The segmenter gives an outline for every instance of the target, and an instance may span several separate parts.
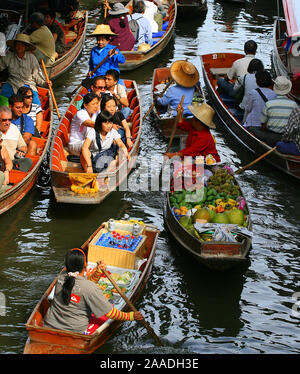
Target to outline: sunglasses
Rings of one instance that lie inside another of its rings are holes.
[[[11,122],[12,120],[12,118],[4,118],[6,119],[1,119],[1,122],[8,122],[6,121]]]
[[[104,86],[94,86],[96,90],[97,89],[106,89],[106,87]]]
[[[28,95],[24,96],[24,98],[28,99],[33,98],[33,95]]]

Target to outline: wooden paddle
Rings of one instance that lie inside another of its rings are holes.
[[[46,82],[50,91],[50,93],[52,97],[53,102],[58,116],[59,121],[61,118],[60,114],[55,97],[53,92],[52,87],[50,84],[50,81],[48,75],[43,59],[41,59],[42,66],[46,80]]]
[[[137,312],[137,310],[131,302],[119,287],[115,281],[109,274],[106,270],[102,269],[103,272],[109,280],[113,285],[114,287],[118,292],[133,312]],[[148,331],[153,337],[158,345],[163,346],[163,345],[161,341],[149,324],[143,319],[141,322],[143,323],[145,327]]]
[[[114,53],[119,46],[121,44],[119,44],[116,46],[111,50],[109,50],[113,52],[109,55],[109,54],[94,68],[91,72],[91,77],[99,67]],[[79,88],[81,85],[82,87],[82,82],[67,96],[72,97],[76,92]],[[88,78],[90,77],[88,73],[86,78]]]
[[[163,90],[157,97],[162,97],[166,91],[173,82],[173,80],[171,79]],[[143,116],[143,120],[147,117],[153,108],[155,104],[155,102],[153,102],[151,106],[149,108],[145,115]]]
[[[262,155],[260,156],[256,159],[247,165],[239,169],[234,173],[236,174],[240,174],[245,170],[249,168],[251,166],[255,164],[259,161],[267,156],[275,150],[276,150],[276,146],[272,148]]]

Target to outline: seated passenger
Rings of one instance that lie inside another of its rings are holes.
[[[155,20],[155,18],[154,18],[158,11],[158,7],[157,6],[154,2],[150,1],[144,0],[145,5],[146,9],[145,7],[144,17],[148,19],[150,23],[151,27],[152,33],[154,33],[158,32],[158,24]]]
[[[6,68],[8,69],[8,79],[1,89],[1,95],[2,95],[8,98],[14,94],[16,94],[19,87],[26,85],[31,87],[34,95],[33,102],[40,105],[37,86],[47,87],[47,84],[37,60],[35,56],[30,52],[36,49],[34,45],[30,43],[30,39],[28,35],[24,34],[17,34],[15,39],[7,41],[7,43],[11,50],[7,52],[6,56],[0,58],[0,71]]]
[[[213,122],[214,110],[207,104],[202,104],[199,106],[189,106],[190,111],[193,113],[193,118],[188,121],[181,118],[179,118],[178,127],[180,129],[188,132],[185,148],[178,152],[172,153],[164,153],[169,158],[176,156],[182,157],[189,156],[194,157],[198,156],[202,156],[207,157],[210,153],[214,158],[216,162],[220,162],[220,158],[216,148],[215,140],[211,134],[209,129],[215,129],[216,127]],[[178,109],[182,114],[182,109],[179,104]]]
[[[2,145],[4,145],[8,152],[10,158],[13,163],[13,169],[14,169],[26,172],[29,170],[33,163],[33,162],[30,158],[24,157],[27,153],[27,146],[17,126],[11,123],[12,119],[12,114],[11,109],[3,105],[0,109],[0,133],[2,137]]]
[[[23,114],[29,116],[33,120],[35,127],[36,131],[35,132],[35,136],[39,136],[39,133],[41,130],[43,119],[43,111],[40,105],[36,104],[32,102],[33,98],[33,92],[31,88],[29,87],[23,86],[18,89],[17,95],[18,95],[22,96],[23,100]]]
[[[108,168],[109,164],[116,158],[116,152],[113,146],[114,142],[122,152],[120,155],[124,154],[127,159],[130,160],[130,156],[124,143],[122,142],[120,134],[113,128],[113,116],[111,116],[109,112],[105,111],[98,114],[95,124],[95,128],[90,128],[87,133],[82,149],[81,158],[81,163],[85,172],[92,173],[98,173]]]
[[[94,127],[97,116],[99,112],[99,97],[95,93],[91,92],[85,95],[83,99],[82,109],[78,111],[73,118],[71,123],[69,140],[68,147],[70,154],[79,156],[81,152],[82,147],[86,137],[88,127]]]
[[[119,109],[123,114],[125,118],[126,118],[130,115],[131,111],[127,97],[125,86],[119,83],[119,72],[113,69],[111,69],[106,72],[105,76],[106,88],[117,100]]]
[[[275,99],[277,95],[272,89],[273,85],[272,77],[268,71],[264,70],[256,73],[255,75],[256,81],[258,88],[251,90],[248,94],[245,104],[244,121],[243,126],[247,128],[250,132],[252,127],[260,127],[261,125],[260,119],[262,111],[264,106],[267,101]]]
[[[30,25],[33,30],[30,35],[31,43],[35,45],[36,49],[35,49],[34,53],[40,64],[43,58],[46,67],[52,65],[55,61],[56,56],[55,45],[54,37],[49,29],[45,24],[45,18],[43,14],[39,12],[34,12],[30,17]]]
[[[129,23],[131,19],[136,20],[139,26],[139,29],[136,41],[134,47],[135,51],[139,45],[145,43],[151,46],[152,44],[152,33],[151,26],[149,21],[144,15],[146,8],[145,4],[143,0],[137,0],[133,2],[133,10],[132,14],[127,16],[129,21]]]
[[[23,97],[20,95],[12,95],[9,99],[9,106],[11,110],[12,114],[12,123],[17,126],[22,135],[27,146],[28,147],[27,152],[30,155],[36,155],[38,150],[37,144],[33,139],[32,141],[32,136],[35,136],[35,126],[33,121],[30,117],[23,113],[23,106],[24,108]]]
[[[93,33],[88,36],[96,37],[97,46],[93,48],[90,55],[89,64],[89,72],[88,74],[91,78],[99,75],[104,76],[107,70],[114,69],[120,72],[119,67],[119,63],[125,63],[125,58],[121,52],[117,48],[113,53],[114,46],[109,43],[112,36],[116,36],[116,34],[112,32],[109,25],[102,24],[97,26]],[[92,75],[92,72],[98,65],[106,56],[110,56],[109,57]]]
[[[105,77],[103,76],[97,76],[92,79],[91,78],[91,83],[90,87],[89,92],[92,92],[99,96],[99,98],[106,93],[109,93],[106,88]],[[77,110],[80,110],[83,102],[83,98],[80,100],[76,101],[76,104]],[[100,106],[100,102],[99,100],[99,104]],[[85,96],[84,94],[83,97]]]
[[[282,76],[278,76],[275,81],[274,86],[274,91],[277,95],[276,99],[271,100],[266,103],[262,111],[261,119],[261,127],[255,127],[251,129],[253,134],[259,139],[264,142],[266,142],[269,146],[274,147],[278,141],[280,141],[282,137],[288,122],[288,119],[292,111],[297,105],[295,101],[289,99],[286,95],[290,92],[292,85],[291,81],[286,77]]]
[[[109,112],[113,117],[113,124],[114,122],[113,128],[116,129],[121,136],[121,139],[125,145],[129,148],[131,148],[133,144],[130,130],[127,122],[122,112],[118,111],[117,110],[117,101],[115,97],[109,94],[103,96],[101,102],[101,112],[105,110]]]
[[[276,146],[278,151],[285,154],[290,154],[300,156],[300,106],[293,109],[289,117],[288,122],[282,137],[281,141],[277,142]]]
[[[100,279],[100,275],[95,280],[86,278],[85,274],[86,270],[86,258],[84,252],[80,249],[75,248],[67,252],[65,259],[65,266],[66,270],[59,275],[55,288],[54,298],[44,318],[44,326],[55,329],[73,331],[81,334],[85,333],[89,325],[93,313],[97,319],[105,315],[108,318],[119,320],[142,320],[143,317],[139,311],[126,313],[116,309],[104,296],[102,290],[95,284]],[[102,268],[106,266],[102,264],[100,269],[98,265],[96,271],[101,274]]]
[[[45,25],[48,27],[52,34],[55,42],[56,59],[64,53],[66,49],[66,37],[64,31],[64,30],[61,25],[55,20],[56,14],[54,10],[48,9],[50,10],[48,10],[44,12],[45,18]]]
[[[255,75],[257,72],[262,71],[264,70],[264,66],[262,62],[258,59],[255,58],[250,61],[247,71],[247,74],[245,74],[239,77],[236,81],[234,86],[234,90],[235,94],[243,85],[244,89],[244,94],[242,100],[239,104],[240,109],[244,110],[245,108],[245,104],[247,97],[248,93],[253,89],[258,87],[257,86]]]
[[[0,195],[6,191],[9,187],[8,185],[9,183],[9,173],[12,169],[13,168],[13,164],[9,156],[8,152],[6,148],[2,143],[3,143],[2,137],[2,133],[0,130]]]
[[[109,18],[108,23],[112,31],[116,36],[111,39],[110,44],[115,46],[119,44],[119,49],[122,51],[129,51],[133,49],[135,43],[135,39],[130,29],[128,19],[125,15],[129,13],[129,9],[124,6],[123,4],[119,3],[114,3],[109,11]]]
[[[175,85],[171,85],[163,96],[155,98],[158,106],[162,113],[167,111],[169,105],[170,109],[171,107],[172,117],[177,115],[176,109],[180,102],[183,95],[184,95],[183,110],[183,117],[192,116],[192,114],[188,108],[192,103],[195,87],[199,80],[199,74],[197,69],[192,63],[185,61],[178,60],[173,63],[170,68],[170,73],[172,78],[175,82]]]

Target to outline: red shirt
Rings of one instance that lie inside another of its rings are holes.
[[[215,142],[210,132],[209,128],[205,127],[205,128],[201,130],[197,130],[193,128],[191,124],[187,121],[183,119],[180,123],[178,123],[177,127],[182,130],[188,132],[186,143],[186,147],[179,152],[184,156],[193,156],[191,157],[200,156],[206,156],[210,154],[215,158],[216,162],[220,162],[221,161],[216,148]]]

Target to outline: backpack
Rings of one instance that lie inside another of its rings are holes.
[[[138,20],[142,18],[142,16],[136,19],[136,20],[131,18],[133,17],[130,14],[131,19],[129,21],[129,26],[132,33],[135,39],[135,41],[136,43],[139,39],[139,25],[137,21]]]

